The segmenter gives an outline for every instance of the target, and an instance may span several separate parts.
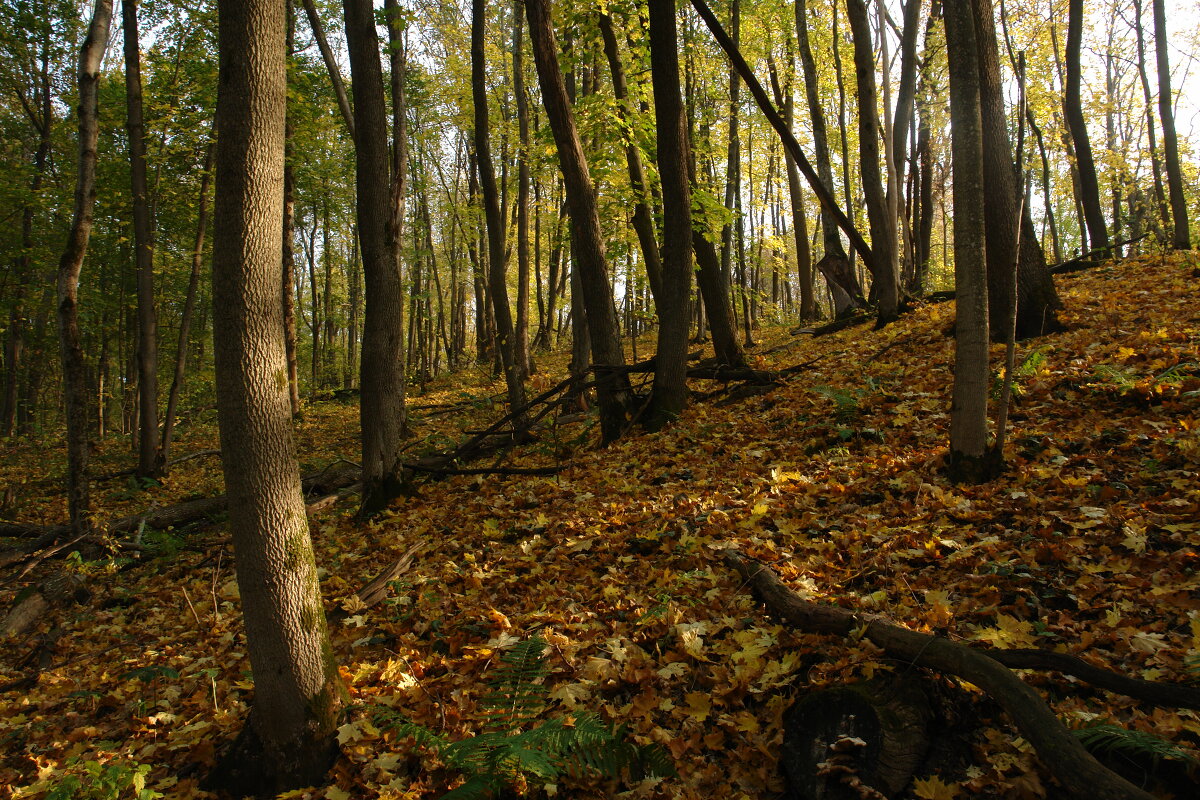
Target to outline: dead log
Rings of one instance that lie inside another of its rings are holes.
[[[1008,713],[1024,738],[1033,746],[1045,766],[1071,796],[1085,800],[1152,800],[1153,796],[1101,765],[1060,722],[1042,698],[1006,667],[982,652],[940,637],[908,630],[875,616],[858,614],[848,609],[806,601],[787,588],[770,568],[753,561],[731,548],[724,551],[724,562],[744,579],[770,611],[790,625],[806,632],[847,636],[853,633],[868,639],[892,657],[914,666],[924,667],[965,679],[986,692]]]

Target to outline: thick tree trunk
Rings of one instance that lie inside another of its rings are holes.
[[[78,164],[72,226],[57,272],[57,318],[63,368],[68,470],[68,506],[72,528],[80,535],[90,529],[90,499],[87,468],[90,449],[88,440],[89,398],[86,367],[79,324],[78,285],[92,227],[96,190],[95,180],[99,126],[98,121],[98,86],[100,69],[112,16],[112,0],[97,0],[78,62]]]
[[[363,513],[377,513],[404,490],[400,454],[405,419],[404,396],[403,290],[397,248],[402,218],[396,211],[397,184],[404,185],[402,175],[393,177],[389,157],[383,81],[373,9],[370,0],[347,0],[345,7],[346,32],[355,87],[356,165],[356,197],[358,233],[365,280],[365,309],[362,351],[360,421],[362,431]]]
[[[286,83],[284,6],[267,0],[228,0],[219,5],[220,87],[218,101],[217,195],[214,219],[213,302],[218,411],[231,531],[255,692],[252,709],[241,733],[209,777],[212,785],[243,794],[271,794],[319,782],[336,755],[335,735],[345,697],[329,643],[292,438],[280,300],[283,165]]]
[[[1070,0],[1068,8],[1068,29],[1065,58],[1066,62],[1066,79],[1064,101],[1064,111],[1074,149],[1079,178],[1079,199],[1082,205],[1087,228],[1089,242],[1092,249],[1106,249],[1109,245],[1109,236],[1099,197],[1099,188],[1094,161],[1081,101],[1081,50],[1084,21],[1084,0]]]
[[[656,293],[659,322],[655,375],[647,426],[655,430],[677,417],[687,405],[688,395],[686,380],[692,238],[691,195],[688,168],[691,159],[687,125],[680,89],[676,13],[674,3],[651,3],[649,10],[649,33],[653,90],[656,110],[657,161],[662,188],[664,224],[662,280],[660,293]]]
[[[983,136],[979,88],[978,49],[971,9],[964,3],[949,2],[944,9],[950,82],[954,208],[953,224],[956,307],[954,377],[950,432],[950,459],[952,471],[960,478],[972,480],[982,477],[987,444],[987,402],[989,383],[988,295],[986,277],[983,153]]]
[[[586,310],[592,360],[598,372],[597,393],[603,440],[609,443],[622,436],[632,404],[631,390],[626,373],[612,368],[624,366],[624,355],[608,272],[595,191],[575,124],[564,80],[558,65],[558,46],[545,0],[526,0],[526,9],[535,64],[549,123],[553,132],[564,182],[576,246],[576,262]]]
[[[138,476],[157,480],[162,474],[157,402],[157,320],[154,296],[154,238],[148,190],[137,13],[137,0],[122,0],[127,110],[126,123],[129,149],[136,276],[138,333],[137,360],[139,419],[138,446]]]
[[[1177,134],[1174,119],[1173,106],[1174,98],[1171,88],[1168,36],[1164,0],[1152,0],[1154,17],[1159,94],[1158,105],[1162,125],[1168,187],[1173,223],[1172,246],[1178,250],[1191,250],[1188,213],[1184,193]]]

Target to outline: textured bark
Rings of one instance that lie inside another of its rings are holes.
[[[954,377],[950,432],[951,469],[964,478],[976,478],[975,472],[984,460],[987,443],[987,397],[989,385],[988,336],[988,296],[986,278],[983,154],[983,138],[979,89],[978,50],[971,10],[967,4],[950,2],[944,8],[950,83],[954,209],[953,224],[956,307]]]
[[[241,733],[210,776],[211,784],[237,793],[265,795],[319,782],[332,760],[335,734],[343,702],[342,689],[330,649],[292,439],[280,300],[283,154],[286,85],[284,5],[264,0],[231,0],[220,4],[217,187],[214,220],[213,286],[214,346],[219,422],[232,537],[255,691],[252,709]]]
[[[625,365],[624,355],[606,261],[603,236],[600,229],[596,195],[575,124],[565,83],[557,61],[558,46],[545,0],[526,0],[525,4],[534,59],[547,117],[553,132],[564,182],[575,242],[575,257],[586,314],[593,364],[600,370]],[[603,441],[612,442],[623,433],[632,404],[631,390],[626,374],[609,370],[601,373],[597,393]]]
[[[1174,98],[1171,90],[1168,39],[1164,0],[1152,0],[1155,30],[1155,38],[1159,91],[1159,112],[1163,130],[1163,139],[1169,195],[1173,222],[1172,245],[1175,249],[1191,249],[1187,207],[1184,195],[1177,134],[1174,120],[1173,107]]]
[[[1009,137],[992,0],[971,0],[977,49],[984,160],[986,246],[990,337],[996,341],[1004,341],[1009,333],[1006,326],[1011,313],[1011,283],[1016,268],[1017,292],[1017,338],[1024,339],[1059,329],[1056,311],[1061,306],[1037,236],[1028,203],[1022,201],[1023,188],[1016,167]]]
[[[691,159],[687,123],[680,89],[676,13],[674,3],[651,3],[649,9],[649,38],[653,89],[656,113],[657,161],[661,183],[664,221],[662,286],[657,298],[659,325],[655,375],[647,424],[652,429],[659,428],[679,415],[687,405],[688,393],[686,382],[692,244],[691,189],[687,167]]]
[[[1079,198],[1087,228],[1089,242],[1092,249],[1101,249],[1109,247],[1109,237],[1099,198],[1099,189],[1094,160],[1081,103],[1081,49],[1084,20],[1084,0],[1070,0],[1068,8],[1068,30],[1065,55],[1066,65],[1066,78],[1064,100],[1064,112],[1074,149],[1079,181]]]
[[[356,94],[354,111],[356,130],[356,200],[358,233],[365,280],[365,307],[362,348],[360,423],[362,428],[363,512],[376,513],[404,490],[399,456],[405,421],[404,396],[403,288],[396,244],[399,239],[401,216],[395,212],[395,188],[389,158],[383,78],[373,9],[370,0],[347,0],[344,6],[349,53]]]
[[[857,81],[857,97],[859,112],[859,138],[860,178],[866,200],[874,259],[868,262],[872,278],[871,296],[877,304],[879,320],[885,323],[894,319],[898,313],[899,294],[896,237],[896,218],[890,211],[880,171],[879,124],[874,52],[867,9],[863,0],[847,0],[847,15],[854,41],[854,57]]]
[[[68,504],[71,527],[80,535],[92,526],[87,468],[90,451],[87,430],[89,416],[89,391],[79,323],[78,286],[92,226],[96,191],[95,181],[98,134],[98,91],[99,73],[112,16],[112,0],[97,0],[78,62],[78,164],[72,226],[58,267],[56,289],[58,327],[62,358],[68,470]]]
[[[496,330],[496,341],[505,378],[510,408],[514,413],[523,408],[526,401],[520,366],[516,363],[514,340],[515,333],[506,280],[505,225],[491,152],[489,115],[485,79],[486,66],[484,41],[486,17],[486,0],[473,0],[471,45],[472,89],[474,112],[474,143],[487,231],[487,284]]]
[[[137,14],[137,0],[122,0],[127,113],[126,118],[130,166],[137,298],[137,378],[139,421],[138,442],[138,476],[157,479],[162,474],[157,405],[157,319],[154,300],[154,240],[148,189]]]

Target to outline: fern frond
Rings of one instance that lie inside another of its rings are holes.
[[[501,663],[494,672],[489,681],[490,690],[482,697],[480,702],[489,718],[485,729],[499,731],[511,731],[522,727],[537,718],[546,705],[544,683],[550,668],[544,655],[547,645],[544,639],[536,635],[513,646],[502,658]]]
[[[372,714],[372,721],[376,728],[394,732],[396,736],[402,738],[407,737],[412,738],[417,745],[434,751],[439,752],[450,744],[448,740],[425,727],[411,721],[401,713],[392,708],[385,706],[376,706]]]
[[[1194,757],[1172,743],[1155,735],[1140,731],[1127,729],[1111,723],[1101,723],[1072,731],[1086,749],[1095,754],[1119,753],[1130,756],[1139,756],[1150,759],[1156,762],[1163,759],[1181,761],[1195,766],[1198,762]]]
[[[490,776],[473,775],[464,783],[442,796],[442,800],[489,800],[500,792],[503,788],[503,784]]]

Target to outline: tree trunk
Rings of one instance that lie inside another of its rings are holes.
[[[653,90],[656,112],[657,162],[662,188],[664,241],[661,288],[656,295],[659,325],[655,374],[647,423],[648,428],[657,429],[677,417],[687,405],[688,393],[686,381],[692,238],[691,193],[688,171],[690,144],[680,89],[676,13],[674,3],[651,3],[649,9],[649,37]]]
[[[515,332],[507,288],[505,250],[505,223],[491,154],[489,113],[485,81],[486,69],[484,39],[486,19],[486,0],[472,0],[471,63],[475,129],[474,133],[475,149],[486,222],[488,263],[487,282],[496,329],[497,344],[505,378],[510,410],[517,414],[526,406],[522,370],[516,360]],[[515,427],[522,427],[524,419],[518,415]]]
[[[639,145],[632,133],[623,133],[624,146],[631,191],[634,197],[634,207],[631,222],[639,241],[650,291],[657,301],[662,289],[662,259],[655,233],[654,219],[650,207],[647,184]],[[599,25],[611,74],[618,115],[627,128],[634,122],[634,110],[630,106],[627,83],[610,17],[606,12],[599,16]]]
[[[1159,112],[1162,125],[1168,187],[1173,223],[1172,246],[1178,250],[1191,250],[1188,214],[1184,193],[1177,134],[1174,120],[1173,105],[1174,99],[1171,86],[1168,39],[1164,0],[1152,0],[1154,17],[1159,94]]]
[[[513,88],[518,124],[518,169],[516,209],[517,293],[514,339],[515,357],[523,379],[527,378],[533,371],[530,353],[529,324],[530,243],[529,234],[530,158],[529,111],[524,79],[521,0],[514,0],[513,13]]]
[[[988,335],[988,290],[986,278],[983,153],[983,136],[979,87],[978,48],[971,10],[966,3],[948,2],[944,9],[950,82],[954,209],[953,217],[956,308],[954,378],[950,433],[950,460],[952,472],[961,479],[976,480],[982,477],[987,443],[987,400],[989,384]]]
[[[112,16],[112,0],[97,0],[78,62],[78,165],[72,225],[57,272],[57,318],[62,358],[68,465],[68,504],[71,526],[78,535],[91,528],[88,476],[89,443],[88,439],[89,397],[86,368],[79,325],[78,285],[92,227],[96,191],[95,180],[99,126],[98,121],[98,87],[100,69]]]
[[[603,442],[610,442],[622,436],[632,404],[628,374],[616,369],[624,365],[624,355],[608,272],[595,191],[575,124],[563,76],[558,65],[558,46],[545,0],[525,0],[534,59],[548,120],[553,132],[564,182],[576,246],[576,267],[579,271],[593,362],[598,371],[597,393]]]
[[[157,321],[154,298],[154,238],[148,194],[137,13],[137,0],[122,0],[127,111],[126,117],[130,165],[137,294],[138,345],[137,356],[139,418],[137,475],[144,478],[157,479],[162,473],[157,404]]]
[[[198,291],[209,212],[207,198],[215,146],[211,142],[207,147],[202,172],[198,204],[197,230],[193,247],[191,271],[184,305],[181,316],[173,379],[170,389],[164,419],[161,447],[160,461],[165,476],[169,461],[178,401],[186,376],[187,353],[189,347],[191,323]]]
[[[1061,305],[1037,238],[1028,203],[1022,201],[1022,177],[1018,175],[1009,138],[994,19],[992,0],[971,0],[977,50],[984,158],[986,247],[990,334],[993,341],[1003,341],[1008,337],[1007,322],[1011,315],[1010,288],[1016,266],[1017,296],[1017,338],[1030,338],[1058,329],[1059,325],[1055,312]]]
[[[284,334],[290,404],[294,418],[300,414],[300,400],[298,378],[295,273],[295,186],[293,156],[293,127],[290,112],[285,124],[285,159],[282,257],[282,290],[281,297],[284,325]],[[294,20],[289,2],[288,48],[289,58],[294,49]]]
[[[805,0],[795,0],[795,15],[798,46],[804,78],[806,97],[812,128],[814,155],[820,180],[832,192],[834,184],[825,117],[819,94],[819,83],[808,33],[808,22]],[[864,293],[853,271],[839,234],[839,226],[834,217],[832,208],[826,202],[820,202],[820,212],[823,244],[823,253],[816,266],[821,271],[830,287],[838,287],[846,303],[834,309],[837,316],[853,308],[862,307],[865,303]]]
[[[284,6],[267,0],[228,0],[220,3],[217,181],[214,227],[213,300],[218,409],[229,517],[255,692],[251,712],[240,735],[209,776],[212,785],[243,794],[272,794],[319,782],[336,756],[335,734],[345,696],[330,649],[292,438],[280,300],[283,163],[286,85]]]
[[[1163,236],[1170,225],[1169,212],[1163,180],[1163,169],[1157,142],[1155,118],[1153,108],[1154,104],[1147,74],[1144,27],[1142,22],[1143,10],[1142,0],[1133,0],[1133,24],[1136,36],[1137,52],[1137,66],[1145,104],[1145,119],[1153,178],[1154,191],[1157,208],[1158,219],[1161,223]]]
[[[1064,108],[1067,124],[1074,147],[1075,157],[1079,175],[1079,199],[1082,204],[1091,249],[1108,249],[1109,237],[1099,197],[1099,188],[1093,156],[1081,102],[1081,50],[1084,21],[1084,0],[1069,0],[1068,13],[1068,30],[1066,48],[1066,80],[1064,100]]]
[[[336,58],[328,43],[321,20],[313,0],[302,0],[310,27],[319,49],[331,80],[340,113],[352,138],[357,134],[353,115],[348,97]]]
[[[365,308],[360,381],[360,422],[362,433],[363,513],[376,514],[404,490],[400,454],[405,418],[404,395],[403,290],[397,250],[402,215],[396,213],[396,196],[403,196],[403,172],[393,177],[389,157],[383,80],[373,8],[370,0],[348,0],[344,5],[347,40],[355,89],[356,163],[356,203],[359,241],[365,279]]]
[[[896,236],[896,218],[890,211],[880,171],[880,128],[875,78],[875,62],[868,14],[864,0],[847,0],[847,18],[853,34],[859,116],[859,138],[860,176],[866,200],[871,237],[871,248],[874,258],[869,267],[873,279],[871,295],[877,304],[879,323],[891,322],[898,314],[899,293]]]
[[[790,204],[793,221],[793,238],[795,245],[801,299],[799,313],[800,321],[814,320],[818,317],[813,286],[813,268],[803,193],[798,166],[794,157],[785,150],[785,164]],[[768,61],[771,72],[772,86],[777,106],[782,108],[785,122],[790,129],[795,129],[795,118],[790,73],[786,85],[781,85],[773,59]],[[788,73],[794,70],[789,38]],[[773,303],[777,299],[773,290]]]

